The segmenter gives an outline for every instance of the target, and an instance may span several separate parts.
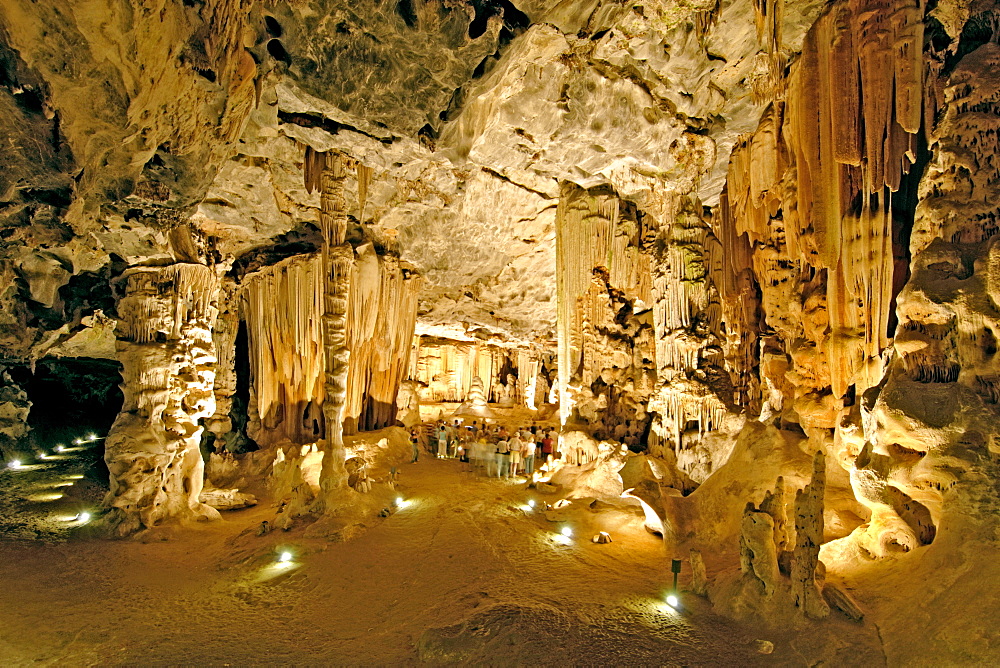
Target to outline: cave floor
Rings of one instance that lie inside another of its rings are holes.
[[[671,576],[661,540],[641,529],[642,519],[615,508],[569,516],[575,537],[564,539],[542,511],[527,509],[527,500],[552,501],[517,483],[478,478],[461,471],[458,461],[426,458],[402,469],[397,490],[410,504],[351,539],[339,543],[312,537],[308,526],[258,537],[254,528],[275,513],[269,505],[226,513],[222,521],[155,532],[143,540],[109,541],[83,537],[1,541],[0,665],[390,665],[430,663],[597,665],[801,665],[810,652],[803,637],[772,638],[712,614],[705,600],[682,592],[680,612],[663,604]],[[598,545],[588,539],[601,528],[610,531],[615,542]],[[281,568],[273,556],[283,548],[295,553],[294,562]],[[774,640],[774,654],[759,654],[759,640]]]

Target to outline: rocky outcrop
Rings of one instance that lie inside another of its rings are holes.
[[[0,454],[4,459],[13,458],[16,454],[24,449],[26,437],[30,429],[27,422],[31,404],[25,391],[14,383],[9,373],[4,369],[0,374]]]

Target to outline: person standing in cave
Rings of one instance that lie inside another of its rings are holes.
[[[509,477],[510,463],[510,451],[509,442],[502,437],[497,443],[496,449],[498,478],[502,478]]]
[[[530,437],[522,439],[522,459],[524,463],[524,470],[525,474],[529,479],[529,483],[533,473],[535,452],[536,446],[534,439]]]
[[[545,463],[551,463],[553,454],[553,440],[550,435],[546,434],[541,442],[542,446],[542,458]]]
[[[508,440],[510,464],[509,473],[510,477],[515,477],[520,469],[521,459],[522,442],[516,429],[513,436]]]
[[[419,458],[419,439],[415,428],[410,430],[410,438],[412,449],[412,456],[411,463],[416,463]]]
[[[443,458],[447,457],[448,439],[448,434],[446,426],[440,423],[437,435],[438,439],[437,458]]]

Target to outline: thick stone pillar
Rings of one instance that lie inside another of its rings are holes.
[[[218,309],[219,276],[213,268],[195,263],[179,263],[164,267],[133,267],[123,274],[124,295],[118,302],[119,321],[117,351],[123,370],[124,405],[107,438],[105,456],[110,473],[110,490],[104,502],[110,511],[106,519],[113,534],[124,535],[154,526],[166,518],[195,519],[218,518],[218,512],[198,500],[203,486],[203,463],[199,449],[202,428],[198,422],[215,412],[214,387],[216,356],[212,332]]]

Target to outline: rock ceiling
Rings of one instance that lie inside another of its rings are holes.
[[[362,211],[356,182],[347,189],[354,218],[363,225],[397,232],[403,258],[425,276],[418,325],[426,331],[549,344],[555,340],[554,222],[561,180],[587,187],[606,184],[653,216],[667,214],[663,203],[676,193],[696,192],[706,205],[717,202],[734,142],[757,126],[777,66],[793,58],[823,2],[789,2],[764,30],[750,2],[595,2],[377,2],[210,0],[96,0],[85,3],[57,0],[42,3],[0,2],[0,100],[8,142],[0,150],[0,270],[5,276],[0,341],[13,356],[42,356],[49,350],[102,356],[110,341],[88,317],[100,299],[88,288],[120,273],[124,265],[164,263],[171,255],[170,230],[188,222],[199,228],[221,255],[238,258],[308,245],[318,219],[319,195],[303,185],[304,148],[344,151],[372,171]]]

